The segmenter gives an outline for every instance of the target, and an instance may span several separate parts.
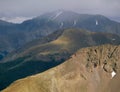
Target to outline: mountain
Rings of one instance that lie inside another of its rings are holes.
[[[81,28],[83,29],[92,31],[97,32],[104,32],[113,33],[120,34],[120,30],[119,32],[120,27],[120,23],[113,21],[104,16],[100,15],[96,15],[82,14],[77,13],[70,11],[58,10],[58,11],[47,13],[37,17],[31,20],[30,20],[23,22],[23,26],[24,24],[29,26],[30,25],[34,25],[35,28],[39,28],[37,27],[40,26],[40,21],[43,21],[42,25],[44,28],[44,26],[46,27],[47,22],[48,24],[48,28],[52,26],[54,29],[55,32],[55,29],[71,28]],[[32,28],[28,29],[30,30],[34,29]],[[49,25],[50,23],[51,25],[51,26]],[[27,28],[29,28],[28,26]],[[45,31],[46,33],[46,30]],[[48,34],[48,31],[47,32]]]
[[[40,16],[36,18],[38,20],[43,19],[47,19],[48,21],[52,21],[57,22],[55,23],[59,25],[59,28],[80,28],[92,31],[99,32],[107,32],[120,34],[120,30],[119,32],[120,27],[120,23],[113,21],[104,16],[100,15],[96,15],[82,14],[77,13],[70,11],[58,10],[58,11],[47,13]]]
[[[18,79],[23,78],[27,76],[42,72],[63,62],[69,58],[74,53],[79,49],[85,47],[93,46],[97,45],[108,44],[112,44],[119,45],[120,43],[120,36],[116,35],[117,34],[105,33],[100,33],[92,32],[80,29],[64,29],[66,30],[57,31],[54,33],[46,37],[36,41],[33,41],[22,48],[12,53],[11,53],[4,58],[2,63],[0,63],[0,86],[1,84],[0,89],[2,89],[4,88],[14,81]],[[12,78],[11,76],[12,74]]]
[[[2,91],[3,92],[34,92],[78,92],[119,92],[120,90],[119,84],[120,78],[120,68],[119,70],[120,64],[120,46],[110,45],[104,45],[100,46],[97,46],[86,48],[81,49],[71,56],[72,57],[60,65],[46,71],[45,72],[30,76],[23,79],[18,80],[12,83],[12,84]]]
[[[46,36],[54,31],[58,30],[57,29],[56,24],[51,22],[46,23],[45,20],[39,20],[39,22],[32,20],[30,23],[30,20],[28,24],[28,22],[25,22],[21,24],[15,24],[2,21],[0,21],[0,52],[3,54],[0,54],[1,60],[3,56],[4,57],[3,53],[1,52],[5,52],[9,53],[16,49],[20,48],[20,47],[29,42],[35,39],[38,39],[44,37],[42,36]],[[32,25],[31,23],[32,21]]]
[[[43,59],[43,55],[44,56],[51,54],[52,54],[53,57],[53,54],[58,55],[60,55],[60,51],[62,53],[70,54],[74,54],[73,53],[80,48],[84,47],[91,46],[99,45],[108,43],[111,44],[120,44],[120,36],[116,35],[117,34],[105,33],[100,33],[99,31],[99,33],[87,31],[82,29],[64,29],[66,30],[62,30],[59,32],[60,31],[55,32],[52,34],[46,37],[36,41],[36,40],[33,41],[26,45],[22,48],[18,50],[14,53],[12,54],[11,52],[10,56],[6,57],[5,59],[11,60],[15,60],[16,58],[25,57],[29,57],[34,60],[38,60]],[[50,58],[47,56],[48,57],[44,57],[50,59],[51,57]],[[45,40],[48,39],[50,40]]]
[[[0,61],[8,52],[14,49],[11,47],[11,44],[12,42],[10,41],[10,38],[8,36],[9,35],[11,30],[10,29],[13,29],[14,27],[13,27],[14,25],[13,23],[10,23],[0,20]],[[9,31],[8,30],[9,30]],[[14,32],[14,31],[13,31]],[[12,36],[11,37],[12,37]]]
[[[58,11],[47,13],[32,19],[25,21],[24,22],[20,24],[16,24],[10,23],[0,20],[0,52],[1,54],[0,55],[1,60],[6,54],[2,53],[3,52],[11,53],[10,52],[19,48],[25,44],[35,39],[39,39],[40,38],[48,35],[56,31],[61,29],[72,28],[79,28],[96,32],[103,32],[114,33],[120,35],[120,23],[113,21],[101,15],[97,15],[79,14],[71,11],[59,10]]]

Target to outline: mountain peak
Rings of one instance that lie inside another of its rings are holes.
[[[58,10],[60,11],[56,11],[55,13],[55,17],[54,15],[53,20],[60,16],[60,14],[61,16],[64,11]]]
[[[44,14],[36,18],[41,18],[39,19],[44,18],[49,20],[53,20],[61,23],[61,22],[68,21],[72,21],[70,20],[74,21],[73,20],[78,18],[79,16],[79,14],[74,12],[61,9],[59,10],[58,10]]]

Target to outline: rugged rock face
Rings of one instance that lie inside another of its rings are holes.
[[[80,50],[73,55],[72,54],[71,58],[62,64],[56,67],[42,73],[19,80],[11,84],[9,87],[2,91],[3,92],[120,92],[119,84],[120,78],[120,46],[107,45],[103,45],[101,46],[91,47],[83,49]],[[114,76],[113,74],[114,71]]]

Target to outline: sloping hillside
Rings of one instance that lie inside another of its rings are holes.
[[[18,80],[13,83],[8,87],[4,90],[2,92],[45,92],[119,92],[120,90],[119,84],[120,78],[120,46],[108,45],[101,45],[103,46],[91,47],[82,49],[78,51],[73,56],[72,54],[71,58],[60,65],[54,68],[48,70],[42,73],[28,77]]]
[[[120,37],[114,34],[103,33],[99,33],[91,32],[79,29],[66,29],[54,40],[47,43],[45,42],[44,44],[40,44],[38,39],[33,45],[33,42],[31,46],[29,42],[29,47],[28,45],[26,50],[24,47],[19,52],[19,50],[16,52],[9,55],[4,60],[6,61],[2,61],[5,63],[0,63],[0,86],[1,84],[0,89],[2,89],[9,85],[12,82],[18,79],[23,78],[27,76],[42,72],[63,62],[67,59],[74,53],[79,49],[85,47],[93,46],[98,45],[110,43],[108,44],[120,44]],[[12,78],[11,76],[12,74]],[[10,60],[12,61],[9,61]]]
[[[14,60],[21,57],[28,57],[27,60],[30,56],[31,60],[41,60],[43,59],[44,62],[44,56],[45,58],[45,59],[49,59],[53,57],[54,60],[55,58],[56,55],[56,59],[57,59],[57,56],[59,57],[59,55],[61,54],[65,54],[66,52],[66,56],[68,54],[72,54],[80,48],[91,46],[99,45],[108,43],[111,44],[116,44],[116,45],[120,44],[120,36],[113,34],[108,33],[104,33],[90,32],[85,30],[79,29],[66,29],[59,32],[59,31],[54,33],[47,38],[50,39],[51,39],[52,36],[55,36],[54,40],[49,42],[49,41],[45,43],[39,43],[41,42],[45,40],[46,40],[46,36],[45,39],[34,41],[25,46],[21,49],[17,50],[18,51],[12,54],[8,55],[9,56],[5,58],[6,62],[7,60],[11,61],[9,60]],[[59,61],[60,57],[59,59],[58,57],[58,60],[57,60],[54,61]],[[45,61],[49,61],[50,60],[45,60]],[[48,56],[52,55],[51,56],[51,57]]]
[[[58,30],[68,28],[80,28],[91,31],[97,32],[101,32],[114,33],[120,35],[120,23],[113,21],[104,16],[100,15],[96,15],[82,14],[75,13],[75,12],[61,10],[59,11],[58,11],[47,13],[37,17],[30,20],[24,21],[24,22],[20,24],[16,24],[10,23],[3,21],[0,20],[0,59],[2,59],[6,54],[3,53],[6,52],[8,53],[14,50],[19,48],[25,44],[29,42],[35,40],[33,39],[38,39],[42,37],[46,36]]]

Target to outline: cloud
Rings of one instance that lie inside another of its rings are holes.
[[[34,18],[32,17],[11,17],[13,18],[9,17],[11,18],[7,17],[3,17],[1,18],[0,19],[1,20],[14,23],[21,23],[26,20]]]
[[[0,0],[0,14],[13,16],[17,15],[15,16],[34,16],[39,15],[45,12],[52,11],[54,11],[58,9],[62,9],[75,11],[81,13],[99,14],[102,14],[108,16],[120,16],[120,12],[119,14],[120,8],[120,0]]]

